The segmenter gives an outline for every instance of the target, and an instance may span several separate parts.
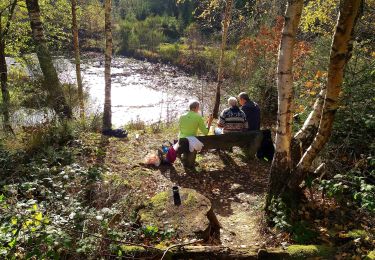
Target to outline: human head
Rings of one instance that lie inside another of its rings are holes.
[[[250,99],[247,93],[245,92],[241,92],[238,96],[239,102],[242,107],[246,102],[250,101]]]
[[[236,98],[234,97],[230,97],[228,100],[228,104],[231,108],[232,107],[238,106],[238,103]]]
[[[197,112],[198,112],[200,107],[200,103],[198,101],[194,100],[195,101],[191,101],[189,104],[189,107],[190,111]]]

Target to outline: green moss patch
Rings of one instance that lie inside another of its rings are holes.
[[[156,209],[164,207],[168,202],[170,197],[170,194],[167,192],[162,192],[157,194],[153,197],[151,199],[152,206]]]
[[[375,260],[375,250],[374,250],[370,252],[369,253],[365,258],[365,260]]]
[[[355,229],[357,230],[352,230],[347,233],[347,237],[354,238],[354,239],[357,238],[365,238],[369,236],[369,235],[366,230],[361,230]]]
[[[328,258],[333,255],[334,251],[334,249],[330,247],[326,246],[316,245],[292,245],[287,248],[287,251],[292,259],[305,259],[309,257],[319,257]]]
[[[187,206],[195,206],[193,205],[197,204],[197,199],[192,193],[188,193],[187,196],[186,200],[183,201],[183,204]]]
[[[123,245],[122,244],[121,249],[125,254],[128,254],[133,255],[143,253],[147,251],[143,248],[144,247],[136,246]]]

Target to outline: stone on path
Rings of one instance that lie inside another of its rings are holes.
[[[152,225],[157,227],[161,230],[173,229],[180,238],[195,238],[208,240],[212,232],[219,229],[220,225],[212,209],[210,200],[193,189],[181,188],[179,189],[182,204],[179,206],[175,206],[174,203],[172,189],[157,194],[151,198],[149,204],[139,212],[140,222],[144,225]]]

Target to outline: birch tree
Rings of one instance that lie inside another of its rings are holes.
[[[104,105],[103,124],[103,130],[111,129],[112,125],[111,97],[111,71],[112,49],[112,31],[111,12],[112,4],[111,0],[105,0],[105,36],[106,40],[105,57],[105,99]]]
[[[332,132],[334,117],[339,105],[339,97],[342,87],[345,66],[350,59],[353,46],[352,39],[354,29],[362,0],[343,0],[340,5],[340,11],[336,26],[331,49],[329,66],[328,67],[328,77],[326,91],[319,128],[314,140],[304,154],[297,166],[297,171],[300,173],[299,180],[303,179],[304,175],[309,172],[313,161],[328,141]]]
[[[291,154],[290,149],[292,133],[293,103],[293,76],[292,72],[293,64],[293,52],[295,43],[295,39],[303,7],[303,0],[289,0],[286,9],[284,26],[282,32],[281,40],[278,57],[277,77],[278,99],[278,105],[277,124],[275,144],[276,146],[275,153],[271,169],[269,199],[271,199],[275,193],[280,193],[283,188],[284,181],[290,173],[291,167]]]
[[[219,64],[218,69],[218,75],[215,99],[214,107],[213,112],[213,116],[214,118],[218,118],[219,109],[221,94],[220,94],[224,76],[224,72],[223,70],[224,64],[225,52],[227,44],[227,40],[228,30],[231,20],[233,5],[233,0],[227,0],[226,2],[226,6],[225,10],[222,33],[222,38],[220,56]]]
[[[35,48],[38,59],[44,78],[44,83],[43,85],[48,92],[48,99],[51,105],[59,117],[66,118],[72,118],[72,111],[70,107],[67,103],[64,94],[61,83],[60,83],[57,72],[54,66],[52,57],[48,48],[46,38],[44,34],[43,25],[40,14],[40,9],[39,5],[38,0],[26,0],[26,5],[28,12],[32,34],[33,39],[35,44]]]
[[[72,16],[72,29],[73,39],[75,58],[76,71],[76,75],[78,91],[79,106],[80,114],[80,118],[83,120],[85,117],[84,103],[83,92],[83,88],[81,72],[80,60],[79,39],[78,34],[77,13],[76,15],[77,4],[77,0],[71,0]]]
[[[312,166],[313,162],[328,141],[331,134],[334,120],[334,116],[339,104],[339,97],[342,87],[345,66],[351,57],[352,43],[352,38],[354,29],[362,0],[341,0],[339,8],[339,13],[331,47],[330,58],[328,66],[328,77],[326,87],[321,90],[320,94],[315,102],[313,110],[307,119],[302,128],[294,137],[293,142],[299,143],[304,142],[299,149],[301,155],[292,159],[298,159],[296,163],[291,164],[291,142],[292,142],[290,113],[293,103],[290,93],[294,90],[288,79],[283,81],[284,73],[288,74],[292,67],[292,63],[285,63],[284,54],[291,55],[284,48],[284,33],[293,21],[298,25],[297,19],[299,18],[297,14],[301,7],[303,1],[294,1],[288,1],[282,40],[280,46],[278,73],[279,105],[275,155],[271,169],[271,174],[270,183],[266,207],[267,210],[273,199],[281,196],[287,205],[292,206],[292,203],[298,202],[299,197],[300,185],[306,177],[308,175],[313,172]],[[288,15],[289,11],[293,10],[292,6],[298,4],[298,12],[294,11],[294,15]],[[295,32],[289,31],[289,38],[295,38]],[[289,64],[285,67],[289,70],[281,70],[284,64]]]
[[[15,8],[17,4],[17,0],[12,1],[6,9],[0,10],[0,79],[2,98],[2,104],[3,124],[3,128],[6,133],[13,133],[10,121],[10,114],[9,110],[10,104],[10,97],[8,87],[8,71],[6,62],[5,51],[6,38],[8,34],[11,22]],[[9,11],[6,17],[4,13],[7,9]],[[4,17],[5,25],[3,29],[3,19]]]

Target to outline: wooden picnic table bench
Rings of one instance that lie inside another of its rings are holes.
[[[266,131],[271,131],[269,130],[261,130],[257,131],[252,131],[233,133],[229,133],[220,135],[198,136],[195,137],[204,144],[203,150],[217,149],[224,150],[229,149],[233,147],[239,147],[244,148],[244,151],[249,158],[253,158],[261,146],[264,136],[268,136],[267,134],[265,135]],[[189,152],[189,141],[185,138],[180,138],[179,141],[179,147],[177,153],[182,156],[182,160],[183,164],[187,167],[193,167],[195,163],[196,156],[197,152]]]

